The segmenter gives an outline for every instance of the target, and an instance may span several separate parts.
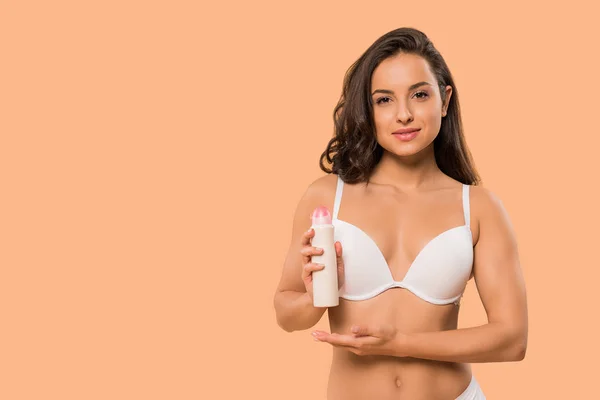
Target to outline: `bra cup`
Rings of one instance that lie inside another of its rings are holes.
[[[424,292],[429,296],[438,299],[448,299],[460,295],[464,290],[471,273],[473,260],[472,236],[470,230],[465,225],[445,232],[430,242],[419,254],[403,280],[404,284]]]
[[[388,285],[393,282],[393,278],[390,272],[385,259],[374,242],[362,231],[352,225],[339,220],[334,220],[334,239],[342,244],[342,257],[344,262],[345,278],[345,284],[340,288],[339,295],[360,296],[375,291],[383,286]]]
[[[345,283],[338,292],[339,296],[349,300],[367,300],[393,287],[399,287],[407,289],[419,297],[433,304],[448,304],[455,301],[461,297],[472,272],[473,256],[473,239],[469,226],[470,218],[469,193],[470,185],[463,184],[463,209],[466,224],[448,229],[429,241],[416,257],[406,273],[403,281],[395,281],[385,258],[374,240],[357,226],[337,218],[344,185],[343,180],[338,176],[333,212],[334,240],[342,243],[345,272]]]
[[[425,245],[411,265],[402,281],[395,281],[385,258],[375,242],[362,229],[342,220],[334,219],[334,240],[342,243],[342,254],[345,270],[345,282],[338,292],[338,296],[351,300],[365,300],[393,287],[404,287],[423,299],[434,304],[446,304],[453,301],[463,293],[471,273],[473,260],[472,235],[468,226],[464,225],[455,227],[441,233]]]

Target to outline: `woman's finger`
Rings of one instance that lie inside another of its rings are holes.
[[[321,341],[329,343],[336,346],[341,346],[355,348],[359,348],[360,344],[355,337],[347,335],[342,335],[335,333],[330,334],[324,333],[319,333],[314,336]]]
[[[303,268],[307,275],[312,272],[324,269],[324,265],[316,263],[307,263]]]
[[[310,246],[311,246],[311,238],[313,237],[314,233],[314,229],[311,227],[310,229],[304,232],[301,238],[301,242],[302,250],[301,249],[302,264],[305,264],[311,261],[311,259],[310,255],[305,255],[302,251],[305,247]]]
[[[300,251],[302,255],[307,256],[315,255],[319,255],[323,254],[323,250],[324,249],[311,246],[307,246],[303,248]]]
[[[310,229],[304,232],[301,238],[301,245],[303,246],[310,245],[311,241],[311,239],[314,235],[314,230],[315,229],[311,228]]]

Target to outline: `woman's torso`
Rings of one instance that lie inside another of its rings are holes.
[[[392,187],[370,184],[367,189],[364,184],[345,184],[338,210],[337,218],[358,227],[372,238],[385,257],[393,278],[398,281],[402,280],[417,255],[430,240],[440,233],[465,223],[462,196],[462,184],[444,175],[436,187],[416,194],[403,194]],[[375,399],[455,399],[468,385],[471,378],[471,368],[469,364],[390,356],[360,356],[341,348],[333,347],[333,356],[328,387],[328,400]],[[393,324],[399,332],[410,333],[457,329],[459,305],[453,303],[440,305],[427,302],[404,288],[392,288],[366,300],[354,301],[341,298],[339,306],[327,309],[331,332],[349,334],[352,325],[377,326],[383,324]],[[473,232],[473,244],[478,234],[476,217],[472,216],[470,222]],[[334,194],[337,184],[337,175],[331,174],[328,178]]]

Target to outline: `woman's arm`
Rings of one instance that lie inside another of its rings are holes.
[[[307,291],[301,277],[303,268],[301,252],[302,246],[301,241],[303,233],[309,230],[312,222],[310,217],[314,209],[320,205],[333,203],[335,192],[336,175],[331,174],[320,178],[311,183],[300,200],[296,209],[293,222],[291,241],[283,267],[281,278],[274,297],[274,306],[278,325],[287,332],[308,329],[318,323],[327,309],[326,307],[314,307],[312,298]]]
[[[412,357],[445,361],[468,362],[518,361],[523,359],[526,353],[528,332],[528,317],[525,284],[520,265],[515,234],[508,216],[500,199],[484,187],[472,186],[472,203],[477,209],[479,225],[479,237],[474,248],[474,279],[488,318],[488,323],[481,326],[446,331],[418,333],[400,336],[396,348],[407,356]]]
[[[292,332],[298,330],[303,330],[308,329],[317,324],[327,308],[325,307],[314,307],[313,302],[307,292],[300,292],[289,290],[275,293],[274,303],[278,325],[287,332]]]
[[[395,347],[394,355],[401,356],[451,362],[473,363],[519,361],[525,357],[526,348],[512,328],[507,327],[500,323],[490,323],[481,326],[434,332],[428,332],[405,335]]]

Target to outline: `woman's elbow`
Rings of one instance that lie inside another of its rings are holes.
[[[523,332],[520,332],[513,341],[514,341],[513,350],[511,358],[511,361],[521,361],[525,358],[526,354],[527,346],[527,331]]]
[[[275,316],[277,324],[280,328],[287,332],[293,332],[294,330],[292,326],[290,326],[289,319],[285,314],[280,304],[279,292],[275,294],[273,301],[273,305],[275,312]]]
[[[522,344],[516,347],[514,362],[515,361],[521,361],[525,358],[526,354],[527,345],[526,344]]]

